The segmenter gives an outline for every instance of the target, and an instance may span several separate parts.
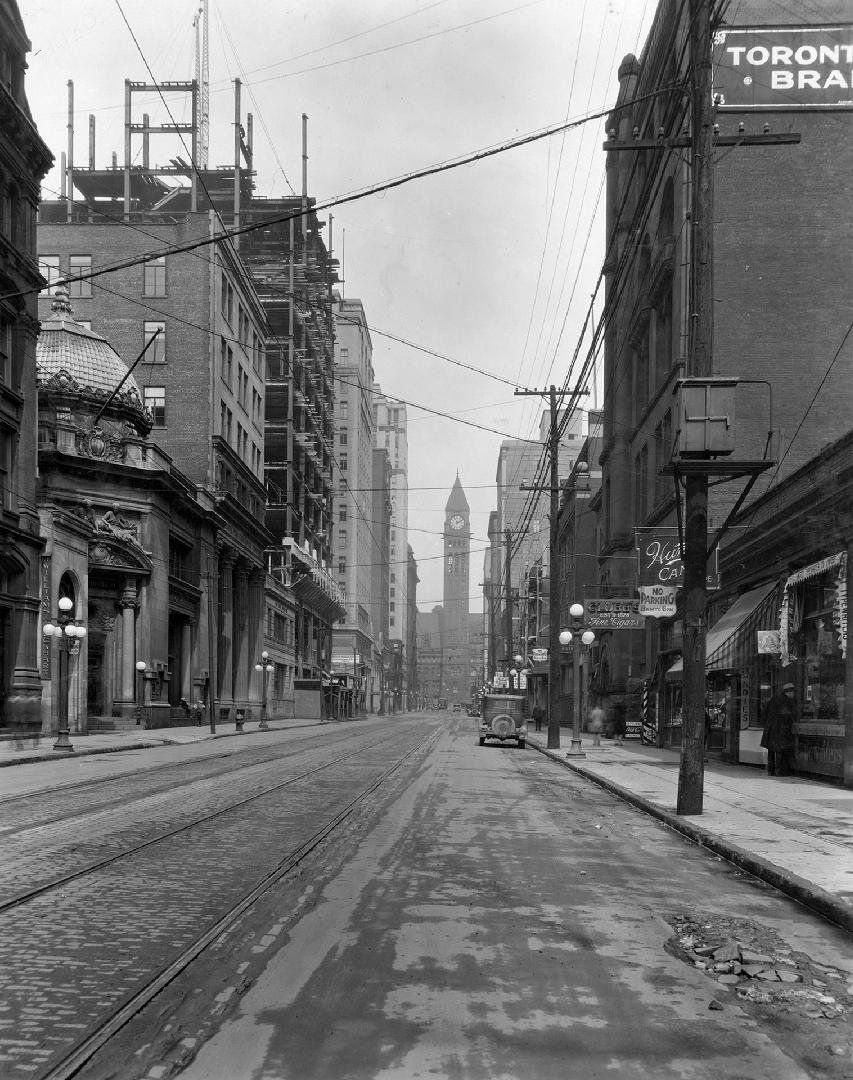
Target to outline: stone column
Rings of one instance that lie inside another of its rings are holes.
[[[255,670],[255,665],[261,661],[261,654],[264,648],[264,623],[265,615],[264,598],[265,572],[261,569],[255,568],[249,574],[249,600],[248,649],[250,677],[259,675]],[[252,688],[250,694],[252,701],[259,705],[262,701],[263,691],[263,679],[267,677],[265,671],[257,678],[253,678],[250,684]]]
[[[230,705],[233,699],[233,651],[234,629],[233,604],[233,557],[230,552],[224,551],[219,555],[218,612],[215,628],[218,639],[218,697],[223,705]]]
[[[181,651],[181,695],[188,703],[192,704],[193,698],[192,669],[192,624],[188,618],[182,626],[181,634],[182,638]]]
[[[241,563],[235,567],[234,578],[234,701],[245,704],[248,700],[249,644],[249,608],[248,569],[245,564]]]
[[[131,704],[135,701],[136,670],[135,665],[136,654],[135,641],[135,620],[138,603],[136,583],[133,579],[127,579],[119,604],[122,629],[121,650],[121,674],[120,703]]]

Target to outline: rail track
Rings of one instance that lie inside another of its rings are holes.
[[[283,879],[404,767],[429,749],[439,735],[438,728],[423,738],[422,728],[410,728],[358,743],[345,739],[346,749],[263,787],[191,816],[170,829],[160,830],[30,888],[20,889],[0,905],[0,949],[4,958],[0,994],[12,984],[22,1023],[18,1039],[0,1038],[0,1074],[10,1079],[25,1076],[54,1080],[74,1076],[129,1021],[244,914],[261,895]],[[58,922],[56,912],[71,908],[74,914]],[[111,972],[111,949],[122,969]],[[10,1035],[0,1019],[0,1037]],[[104,917],[87,917],[92,907]],[[245,839],[247,829],[253,830],[251,845]]]

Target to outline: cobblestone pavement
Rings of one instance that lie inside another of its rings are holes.
[[[423,736],[423,725],[401,724],[380,741],[370,734],[350,739],[351,753],[338,763],[41,896],[0,916],[0,1074],[7,1080],[42,1075],[91,1028],[143,986],[236,904],[250,889]],[[80,805],[80,792],[63,790],[34,816],[50,814],[54,820],[26,828],[20,823],[21,804],[0,805],[0,826],[14,829],[0,873],[1,894],[7,897],[116,853],[286,778],[342,755],[341,743],[332,748],[306,745],[298,763],[280,757],[247,765],[241,757],[229,759],[232,773],[200,776],[197,766],[171,770],[167,783],[141,787],[139,776],[114,782],[105,806],[102,791],[91,792],[96,809],[90,818]],[[61,813],[67,799],[72,819],[66,821]]]

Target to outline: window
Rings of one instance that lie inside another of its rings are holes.
[[[159,386],[146,386],[143,391],[144,405],[152,414],[154,427],[164,427],[166,422],[165,415],[165,387]]]
[[[69,277],[73,278],[78,275],[90,273],[92,268],[92,255],[71,255],[69,259]],[[80,281],[69,281],[69,298],[88,298],[92,296],[92,287],[91,280],[84,280]]]
[[[348,468],[348,461],[347,456],[342,454],[340,457],[339,466],[341,472],[346,472]]]
[[[347,506],[343,506],[339,508],[339,521],[343,522],[347,521]]]
[[[225,338],[220,338],[220,372],[222,380],[231,388],[232,384],[233,368],[233,352]]]
[[[340,435],[340,445],[343,446],[347,445],[348,441],[348,432],[347,428],[341,428],[339,433]]]
[[[349,403],[347,400],[341,400],[339,403],[339,414],[341,419],[344,420],[348,419]]]
[[[42,291],[40,295],[55,295],[55,287],[60,275],[60,260],[58,255],[40,255],[38,261],[39,273],[45,278],[47,285]]]
[[[348,537],[347,536],[347,530],[342,528],[338,532],[338,540],[340,545],[343,546],[347,544]]]
[[[340,557],[338,563],[338,574],[346,574],[346,558]]]
[[[143,275],[143,292],[145,296],[166,296],[166,270],[165,255],[144,264]]]
[[[12,322],[4,317],[0,316],[0,381],[8,384],[11,370],[12,330]]]
[[[349,354],[349,349],[346,347],[340,347],[340,361],[343,365],[348,362]]]
[[[12,505],[11,468],[12,437],[10,433],[4,432],[0,434],[0,503],[3,509],[10,509]]]
[[[165,363],[166,357],[165,322],[146,321],[143,328],[144,334],[144,340],[143,344],[147,346],[157,333],[156,341],[145,351],[144,363]]]
[[[230,325],[232,321],[233,313],[233,303],[234,293],[233,288],[224,272],[221,279],[221,311],[223,316]]]

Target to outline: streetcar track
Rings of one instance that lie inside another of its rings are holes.
[[[431,733],[410,749],[392,765],[365,787],[315,833],[286,856],[236,904],[142,987],[131,994],[106,1018],[96,1023],[39,1080],[69,1080],[137,1014],[172,982],[203,952],[239,919],[257,899],[288,874],[414,755],[439,739],[442,729],[434,729]]]
[[[98,871],[123,859],[128,858],[148,848],[227,814],[276,791],[310,777],[346,759],[351,760],[353,756],[365,752],[386,741],[384,737],[355,750],[350,745],[347,753],[327,761],[320,766],[294,776],[256,792],[242,799],[185,823],[179,827],[160,834],[125,850],[27,891],[0,903],[0,915],[20,907],[38,897],[87,875]]]
[[[167,771],[186,768],[193,761],[177,761],[161,764],[157,764],[109,776],[73,780],[63,784],[53,784],[46,788],[0,797],[0,809],[8,807],[13,804],[33,799],[51,797],[58,792],[78,791],[82,792],[142,777],[151,772],[161,775]],[[221,751],[215,754],[194,759],[197,764],[215,763],[246,753],[257,753],[276,744],[269,743],[256,747],[242,747]],[[193,743],[164,743],[146,747],[143,749],[158,749],[162,746],[175,747],[186,746],[193,747]],[[305,747],[301,746],[282,756],[285,759],[304,752]],[[61,815],[56,818],[37,822],[40,825],[66,819]],[[347,734],[333,740],[336,744],[348,740]],[[126,756],[129,751],[117,751]],[[333,741],[324,737],[323,742]],[[248,764],[241,768],[254,767]],[[210,773],[212,777],[220,774]]]

